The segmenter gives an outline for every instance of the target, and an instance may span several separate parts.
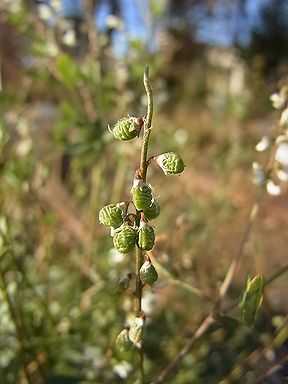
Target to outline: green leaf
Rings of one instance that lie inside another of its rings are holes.
[[[241,305],[242,309],[242,317],[245,322],[250,326],[254,325],[256,318],[258,312],[261,305],[263,294],[265,282],[264,277],[260,274],[251,279],[248,279],[245,291]]]

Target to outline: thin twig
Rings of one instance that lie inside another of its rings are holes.
[[[162,265],[153,257],[153,264],[156,268],[158,272],[163,278],[165,280],[169,283],[168,284],[176,286],[188,291],[193,294],[197,296],[202,298],[211,299],[208,294],[191,285],[176,278]],[[152,253],[151,251],[150,254]]]
[[[230,380],[228,379],[232,379],[235,381],[241,377],[242,377],[245,369],[247,370],[249,367],[255,367],[258,362],[263,355],[265,356],[266,352],[274,348],[276,339],[281,332],[287,327],[288,320],[287,316],[281,325],[277,328],[275,337],[267,343],[250,353],[241,360],[237,365],[233,367],[232,371],[226,376],[221,379],[221,384]],[[257,380],[258,384],[263,381]],[[271,366],[270,369],[265,372],[267,373],[271,370]]]
[[[208,331],[209,327],[216,321],[213,317],[213,312],[218,308],[215,308],[211,314],[204,318],[196,329],[196,330],[192,337],[182,349],[176,357],[172,361],[157,377],[151,384],[159,384],[164,383],[167,378],[176,371],[181,361],[191,350],[194,346],[197,340]],[[288,264],[286,264],[268,278],[265,283],[265,287],[266,287],[276,280],[275,279],[286,273],[288,270]],[[235,299],[234,303],[225,309],[222,310],[223,314],[234,308],[238,305],[238,301]]]
[[[276,279],[287,272],[288,270],[288,264],[287,264],[283,266],[268,278],[265,283],[265,287],[270,284]]]
[[[202,320],[195,333],[194,334],[176,357],[157,377],[151,384],[157,384],[164,383],[167,378],[174,372],[176,371],[179,365],[182,360],[190,351],[195,344],[198,339],[204,334],[205,334],[208,329],[210,326],[214,321],[214,320],[211,314],[210,314]]]
[[[231,284],[238,265],[243,253],[244,248],[251,232],[254,221],[257,216],[260,204],[264,196],[265,190],[266,189],[262,188],[256,199],[256,200],[252,207],[247,224],[239,245],[238,251],[235,255],[232,261],[223,281],[219,290],[218,303],[220,304],[223,298],[226,294]]]
[[[271,368],[270,366],[269,369],[263,373],[256,379],[255,384],[259,384],[263,383],[265,379],[274,374],[278,371],[281,370],[288,361],[288,357],[287,355],[273,364]]]

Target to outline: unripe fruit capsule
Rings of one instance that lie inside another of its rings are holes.
[[[143,122],[142,118],[130,117],[130,116],[119,120],[115,125],[111,131],[115,138],[122,141],[132,140],[133,139],[139,135]]]
[[[158,278],[158,274],[155,268],[149,260],[144,262],[140,269],[140,275],[141,281],[145,284],[152,285],[156,282]]]
[[[121,351],[127,351],[131,349],[134,345],[132,341],[130,340],[129,335],[129,330],[127,329],[123,329],[117,337],[115,343],[117,348]]]
[[[120,292],[124,292],[125,291],[129,288],[132,276],[132,275],[133,274],[129,273],[125,275],[120,277],[117,283],[117,287]]]
[[[160,205],[154,198],[152,202],[152,203],[149,207],[144,210],[144,214],[146,218],[146,219],[151,220],[155,219],[160,213]]]
[[[132,196],[133,202],[136,209],[140,211],[146,209],[151,205],[153,200],[152,189],[145,183],[140,180],[134,179],[133,187],[132,188],[130,192]]]
[[[140,224],[138,236],[138,246],[142,249],[148,251],[152,249],[154,245],[155,239],[155,233],[153,227],[147,223],[141,220]]]
[[[131,321],[130,325],[129,334],[129,338],[136,348],[141,348],[142,338],[143,329],[144,325],[144,319],[141,317],[136,317]]]
[[[160,155],[156,157],[156,161],[166,175],[169,174],[178,174],[184,171],[185,166],[183,161],[179,154],[172,152],[168,152]]]
[[[137,229],[134,228],[130,226],[123,226],[120,230],[115,233],[113,238],[113,242],[115,249],[119,251],[120,253],[125,254],[131,252],[134,248],[136,244],[137,236]]]
[[[104,225],[116,228],[122,225],[123,221],[122,213],[123,213],[122,209],[118,205],[112,204],[105,206],[99,211],[99,219],[100,223],[104,224]]]

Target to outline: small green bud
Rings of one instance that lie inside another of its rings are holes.
[[[121,208],[121,203],[119,204],[111,204],[103,207],[99,212],[99,219],[100,223],[104,224],[104,225],[116,228],[117,227],[121,226],[123,222],[123,215],[122,217],[123,212]]]
[[[116,139],[123,141],[125,141],[133,139],[138,136],[142,127],[143,123],[143,119],[142,118],[130,117],[131,116],[120,119],[117,123],[116,123],[112,130],[110,130]]]
[[[152,264],[149,258],[148,259],[148,260],[144,262],[140,269],[140,275],[141,281],[145,284],[152,285],[156,282],[158,278],[158,274],[155,268]]]
[[[179,154],[172,152],[168,152],[160,155],[156,157],[156,161],[166,175],[169,174],[179,174],[183,171],[185,166],[183,161]]]
[[[146,209],[152,204],[153,199],[152,190],[149,185],[148,185],[141,180],[137,179],[134,179],[133,186],[130,192],[132,196],[133,201],[135,208],[139,211]]]
[[[137,236],[137,229],[133,227],[125,225],[121,228],[115,233],[113,238],[113,242],[115,249],[119,251],[120,253],[125,254],[131,252],[134,248],[136,244]]]
[[[120,277],[117,283],[117,287],[120,292],[124,292],[125,291],[129,288],[132,276],[132,275],[133,274],[129,273],[125,275]]]
[[[129,337],[129,331],[126,327],[125,329],[123,329],[117,337],[115,343],[116,347],[122,352],[123,351],[127,351],[132,349],[133,348],[133,344]]]
[[[152,203],[149,207],[144,210],[144,214],[145,216],[148,220],[152,220],[156,218],[160,213],[160,205],[154,198],[152,202]]]
[[[138,238],[138,246],[142,249],[148,251],[152,249],[154,245],[155,239],[155,233],[153,227],[144,221],[141,220],[139,229]]]

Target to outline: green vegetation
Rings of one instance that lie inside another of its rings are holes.
[[[157,35],[157,28],[177,10],[188,18],[187,2],[151,1],[147,21],[155,35],[150,40],[161,41],[156,50],[140,39],[130,37],[125,55],[119,56],[113,52],[113,29],[121,32],[122,18],[109,19],[109,28],[102,32],[95,23],[95,1],[84,1],[83,13],[69,16],[61,14],[53,1],[49,16],[47,7],[41,10],[34,1],[3,1],[0,6],[1,60],[0,129],[0,383],[58,384],[117,383],[230,384],[285,383],[287,372],[287,189],[288,114],[283,55],[275,50],[275,60],[255,47],[264,35],[255,32],[250,46],[245,49],[211,47],[193,40],[187,29],[165,28]],[[146,63],[150,66],[150,77],[144,68]],[[280,47],[285,46],[285,34]]]

